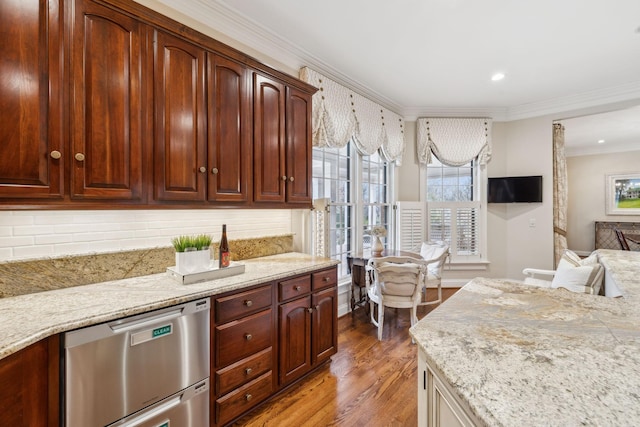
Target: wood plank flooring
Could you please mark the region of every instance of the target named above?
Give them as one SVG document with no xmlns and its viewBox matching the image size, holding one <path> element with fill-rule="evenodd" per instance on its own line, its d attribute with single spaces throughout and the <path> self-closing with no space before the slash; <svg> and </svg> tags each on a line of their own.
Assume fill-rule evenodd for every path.
<svg viewBox="0 0 640 427">
<path fill-rule="evenodd" d="M 341 317 L 338 322 L 339 334 L 338 353 L 332 357 L 331 364 L 324 367 L 287 391 L 236 422 L 234 426 L 371 426 L 417 426 L 416 392 L 417 372 L 416 366 L 417 348 L 412 343 L 408 331 L 410 325 L 409 310 L 386 308 L 383 341 L 377 341 L 377 329 L 368 321 L 364 309 L 357 309 L 353 323 L 351 313 Z M 418 318 L 422 319 L 434 306 L 419 307 Z M 443 288 L 443 299 L 454 294 L 457 288 Z"/>
</svg>

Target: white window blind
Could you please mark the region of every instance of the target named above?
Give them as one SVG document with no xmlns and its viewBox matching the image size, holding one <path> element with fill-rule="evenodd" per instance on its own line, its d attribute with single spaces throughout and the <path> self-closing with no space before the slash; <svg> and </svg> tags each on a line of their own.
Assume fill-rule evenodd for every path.
<svg viewBox="0 0 640 427">
<path fill-rule="evenodd" d="M 424 240 L 426 219 L 426 205 L 422 202 L 397 202 L 395 211 L 396 217 L 396 235 L 397 239 L 396 248 L 405 251 L 414 251 L 418 250 Z"/>
<path fill-rule="evenodd" d="M 480 244 L 480 233 L 481 215 L 480 202 L 429 202 L 428 207 L 428 240 L 440 240 L 449 242 L 452 261 L 475 261 L 481 259 Z"/>
</svg>

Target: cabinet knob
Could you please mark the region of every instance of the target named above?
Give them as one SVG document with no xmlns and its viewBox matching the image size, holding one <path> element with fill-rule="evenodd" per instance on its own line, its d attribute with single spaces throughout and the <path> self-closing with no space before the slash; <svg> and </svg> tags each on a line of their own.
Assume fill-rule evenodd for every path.
<svg viewBox="0 0 640 427">
<path fill-rule="evenodd" d="M 287 178 L 286 176 L 282 176 L 281 178 L 284 182 L 285 180 L 286 182 Z"/>
<path fill-rule="evenodd" d="M 307 308 L 307 311 L 310 313 L 314 312 L 313 311 L 313 309 L 314 308 L 311 307 Z"/>
<path fill-rule="evenodd" d="M 252 399 L 252 395 L 250 394 L 246 394 L 245 397 L 246 401 L 250 401 Z"/>
<path fill-rule="evenodd" d="M 292 182 L 294 181 L 294 177 L 292 176 L 288 179 Z"/>
<path fill-rule="evenodd" d="M 50 157 L 54 159 L 60 159 L 61 157 L 61 153 L 59 151 L 55 150 L 50 153 Z"/>
<path fill-rule="evenodd" d="M 217 175 L 219 171 L 218 168 L 214 168 L 216 167 L 212 168 L 211 173 L 215 175 L 216 173 Z"/>
<path fill-rule="evenodd" d="M 199 171 L 202 173 L 204 173 L 208 170 L 203 166 L 199 168 Z"/>
<path fill-rule="evenodd" d="M 245 300 L 244 303 L 245 306 L 250 307 L 251 307 L 253 303 L 252 304 L 252 300 Z"/>
<path fill-rule="evenodd" d="M 294 289 L 295 291 L 299 291 L 301 290 L 301 286 L 300 285 L 296 285 L 295 287 L 294 285 Z"/>
<path fill-rule="evenodd" d="M 252 339 L 252 334 L 245 334 L 245 338 L 248 342 L 249 341 Z"/>
<path fill-rule="evenodd" d="M 245 374 L 248 375 L 250 375 L 252 372 L 252 368 L 246 368 L 245 370 Z"/>
<path fill-rule="evenodd" d="M 330 277 L 325 277 L 324 276 L 323 281 L 326 282 L 330 281 Z"/>
<path fill-rule="evenodd" d="M 82 153 L 76 153 L 74 157 L 75 157 L 76 160 L 81 162 L 85 160 L 85 155 Z"/>
</svg>

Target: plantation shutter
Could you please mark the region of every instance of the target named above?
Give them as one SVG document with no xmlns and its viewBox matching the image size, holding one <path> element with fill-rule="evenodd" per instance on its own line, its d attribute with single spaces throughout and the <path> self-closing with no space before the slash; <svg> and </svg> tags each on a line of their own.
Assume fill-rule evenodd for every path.
<svg viewBox="0 0 640 427">
<path fill-rule="evenodd" d="M 312 255 L 317 256 L 326 257 L 330 257 L 329 244 L 329 214 L 328 209 L 329 199 L 327 198 L 313 200 L 313 207 L 311 215 Z"/>
<path fill-rule="evenodd" d="M 432 202 L 428 204 L 427 214 L 428 240 L 435 241 L 446 241 L 450 246 L 451 257 L 453 261 L 473 261 L 481 259 L 480 246 L 480 217 L 481 213 L 480 202 Z"/>
<path fill-rule="evenodd" d="M 426 221 L 425 206 L 424 202 L 397 202 L 396 207 L 396 236 L 397 240 L 396 247 L 398 250 L 419 252 L 421 245 L 424 240 L 424 233 Z"/>
</svg>

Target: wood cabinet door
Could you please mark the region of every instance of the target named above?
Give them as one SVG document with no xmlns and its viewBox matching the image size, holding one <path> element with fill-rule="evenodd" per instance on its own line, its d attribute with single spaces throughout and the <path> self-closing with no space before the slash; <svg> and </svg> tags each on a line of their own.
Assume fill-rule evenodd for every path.
<svg viewBox="0 0 640 427">
<path fill-rule="evenodd" d="M 61 198 L 63 193 L 64 149 L 62 145 L 62 64 L 60 52 L 62 52 L 62 10 L 58 1 L 22 0 L 0 2 L 0 113 L 0 197 L 19 198 Z"/>
<path fill-rule="evenodd" d="M 312 361 L 310 339 L 311 333 L 311 316 L 309 308 L 311 307 L 311 297 L 307 296 L 281 305 L 279 307 L 279 326 L 280 352 L 279 356 L 280 366 L 279 370 L 280 376 L 280 386 L 298 378 L 310 370 Z"/>
<path fill-rule="evenodd" d="M 59 367 L 60 363 L 59 346 L 59 335 L 55 335 L 31 345 L 5 358 L 0 361 L 0 425 L 16 427 L 42 427 L 58 425 L 59 415 Z"/>
<path fill-rule="evenodd" d="M 71 39 L 71 81 L 72 87 L 70 100 L 71 146 L 71 197 L 75 199 L 115 199 L 140 200 L 142 193 L 142 149 L 143 133 L 141 76 L 142 68 L 143 24 L 128 16 L 87 0 L 75 2 Z"/>
<path fill-rule="evenodd" d="M 251 147 L 251 110 L 250 97 L 251 79 L 245 66 L 209 52 L 208 57 L 207 83 L 208 97 L 208 200 L 213 201 L 248 202 L 251 198 L 252 179 L 251 162 L 252 158 Z"/>
<path fill-rule="evenodd" d="M 312 105 L 312 95 L 293 88 L 287 87 L 286 123 L 287 129 L 286 161 L 287 178 L 286 199 L 287 203 L 300 203 L 311 204 L 312 198 L 311 174 L 312 162 L 312 123 L 311 119 Z"/>
<path fill-rule="evenodd" d="M 154 148 L 154 191 L 156 200 L 165 201 L 205 200 L 207 171 L 206 156 L 205 52 L 202 48 L 160 31 L 156 31 L 154 39 L 154 103 L 155 107 L 154 120 L 155 135 Z"/>
<path fill-rule="evenodd" d="M 312 362 L 314 365 L 322 362 L 328 359 L 337 352 L 337 288 L 333 287 L 312 294 L 313 317 L 312 332 L 312 353 L 313 357 Z"/>
<path fill-rule="evenodd" d="M 285 165 L 285 88 L 283 84 L 260 74 L 254 73 L 253 87 L 254 107 L 254 202 L 285 202 L 285 184 L 287 180 Z"/>
</svg>

